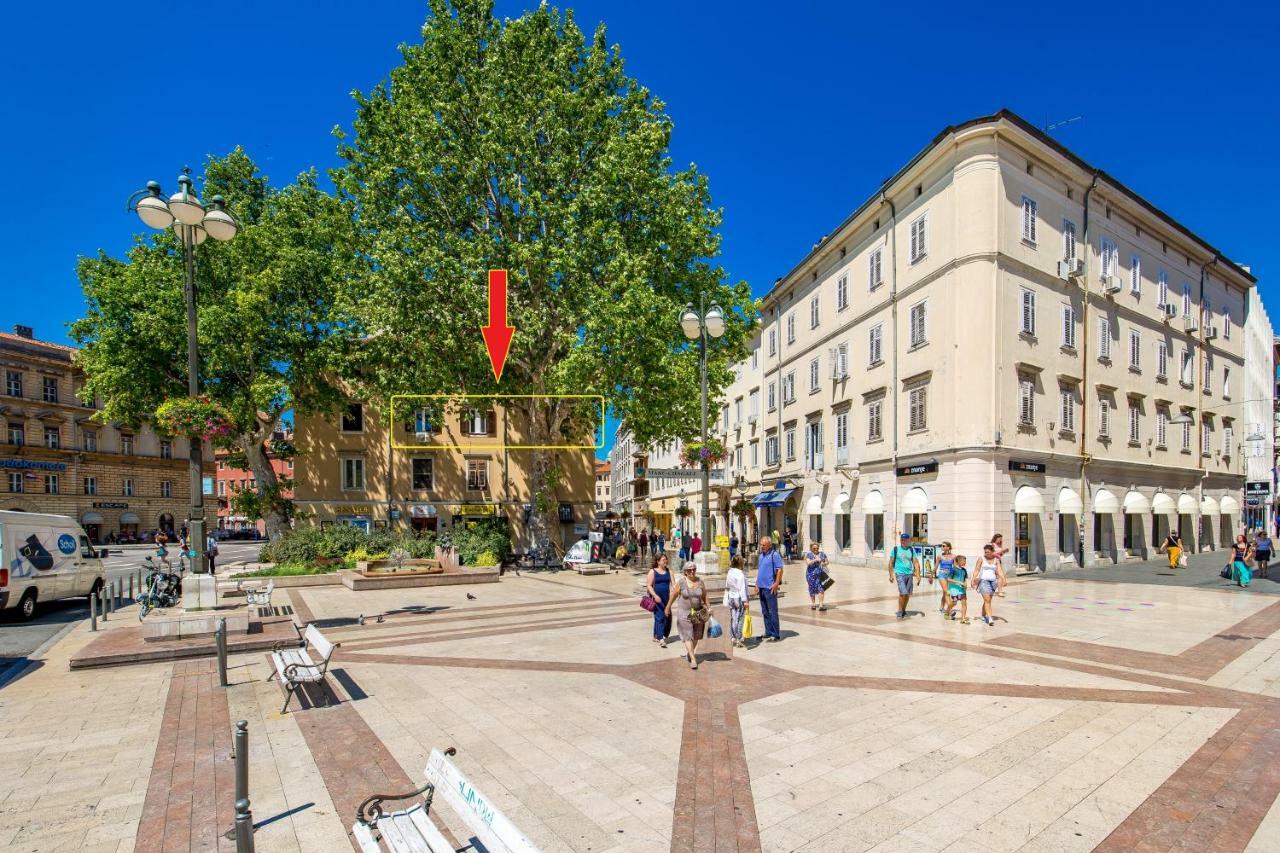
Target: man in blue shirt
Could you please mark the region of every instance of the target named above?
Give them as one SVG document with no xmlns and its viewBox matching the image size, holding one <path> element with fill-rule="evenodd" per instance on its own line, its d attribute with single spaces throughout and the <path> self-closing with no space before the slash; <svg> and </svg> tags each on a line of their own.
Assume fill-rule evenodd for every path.
<svg viewBox="0 0 1280 853">
<path fill-rule="evenodd" d="M 913 590 L 914 579 L 919 578 L 921 574 L 920 564 L 914 553 L 911 543 L 911 536 L 904 531 L 900 537 L 899 544 L 892 549 L 888 562 L 889 580 L 896 583 L 898 588 L 898 608 L 896 614 L 897 619 L 906 619 L 908 602 Z"/>
<path fill-rule="evenodd" d="M 777 642 L 780 638 L 777 595 L 783 575 L 784 568 L 782 558 L 773 547 L 772 540 L 766 536 L 761 539 L 756 580 L 762 615 L 765 626 L 764 642 Z"/>
</svg>

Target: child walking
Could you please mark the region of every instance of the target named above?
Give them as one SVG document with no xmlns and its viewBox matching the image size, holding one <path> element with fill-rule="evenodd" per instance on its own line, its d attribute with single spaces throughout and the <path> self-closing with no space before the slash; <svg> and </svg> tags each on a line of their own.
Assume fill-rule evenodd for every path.
<svg viewBox="0 0 1280 853">
<path fill-rule="evenodd" d="M 954 561 L 951 551 L 951 543 L 944 541 L 942 545 L 942 553 L 938 558 L 936 573 L 941 589 L 940 612 L 946 619 L 951 610 L 948 578 L 951 577 Z"/>
<path fill-rule="evenodd" d="M 966 568 L 967 558 L 963 555 L 957 555 L 954 560 L 950 575 L 946 583 L 951 609 L 949 616 L 953 621 L 955 617 L 954 608 L 958 604 L 960 612 L 960 623 L 967 625 L 971 623 L 967 615 L 967 599 L 965 583 L 968 577 Z"/>
<path fill-rule="evenodd" d="M 726 584 L 723 603 L 728 608 L 730 615 L 730 630 L 732 645 L 739 648 L 745 648 L 743 633 L 744 620 L 748 605 L 748 595 L 744 567 L 745 563 L 742 556 L 736 554 L 731 561 L 731 567 L 726 575 Z"/>
</svg>

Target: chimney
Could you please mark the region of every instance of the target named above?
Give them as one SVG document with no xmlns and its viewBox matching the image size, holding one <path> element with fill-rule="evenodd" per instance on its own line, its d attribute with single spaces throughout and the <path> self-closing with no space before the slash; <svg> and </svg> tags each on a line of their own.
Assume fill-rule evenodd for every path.
<svg viewBox="0 0 1280 853">
<path fill-rule="evenodd" d="M 30 326 L 19 324 L 15 324 L 14 331 L 17 336 L 27 339 L 33 340 L 34 338 L 33 328 Z"/>
</svg>

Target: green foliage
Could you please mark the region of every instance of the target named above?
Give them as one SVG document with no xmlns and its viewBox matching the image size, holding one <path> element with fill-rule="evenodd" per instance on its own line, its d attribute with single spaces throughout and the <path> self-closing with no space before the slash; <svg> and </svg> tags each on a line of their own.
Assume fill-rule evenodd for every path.
<svg viewBox="0 0 1280 853">
<path fill-rule="evenodd" d="M 359 548 L 364 548 L 369 536 L 362 529 L 353 525 L 341 524 L 334 524 L 324 528 L 322 534 L 319 556 L 330 558 L 342 558 Z"/>
<path fill-rule="evenodd" d="M 307 562 L 288 562 L 274 564 L 265 568 L 235 575 L 236 579 L 263 577 L 314 575 L 333 573 L 345 567 L 340 563 L 333 563 L 322 565 L 317 565 Z"/>
<path fill-rule="evenodd" d="M 223 407 L 213 402 L 206 395 L 198 398 L 174 397 L 166 400 L 158 406 L 154 414 L 154 422 L 157 430 L 164 434 L 189 438 L 197 437 L 212 441 L 225 439 L 231 433 L 231 424 Z"/>
<path fill-rule="evenodd" d="M 265 484 L 259 484 L 257 490 L 234 488 L 228 498 L 233 511 L 250 519 L 265 518 L 274 513 L 278 517 L 288 522 L 297 516 L 297 507 L 286 493 L 293 488 L 293 479 L 281 477 L 274 482 Z"/>
<path fill-rule="evenodd" d="M 509 269 L 509 322 L 517 328 L 502 385 L 530 394 L 600 393 L 641 442 L 676 437 L 698 416 L 698 352 L 684 337 L 676 318 L 687 303 L 718 303 L 728 315 L 727 330 L 710 350 L 709 384 L 713 395 L 731 380 L 729 365 L 744 355 L 744 340 L 755 321 L 756 307 L 746 283 L 729 284 L 719 265 L 721 213 L 712 207 L 706 179 L 694 166 L 675 170 L 668 151 L 672 126 L 663 103 L 625 73 L 620 49 L 607 43 L 603 26 L 589 39 L 570 15 L 544 5 L 512 21 L 494 18 L 490 0 L 432 0 L 421 43 L 402 47 L 403 62 L 384 84 L 358 96 L 351 134 L 339 133 L 345 166 L 334 174 L 335 185 L 354 208 L 359 254 L 366 267 L 341 287 L 342 303 L 366 338 L 353 353 L 353 370 L 369 390 L 388 393 L 485 393 L 497 388 L 478 329 L 487 322 L 486 271 Z M 574 439 L 593 421 L 582 406 L 565 401 L 542 408 L 514 399 L 509 405 L 524 408 L 536 436 Z"/>
<path fill-rule="evenodd" d="M 327 532 L 313 527 L 302 527 L 292 530 L 277 540 L 268 543 L 260 550 L 259 561 L 279 564 L 296 563 L 312 563 L 321 555 L 321 549 Z"/>
<path fill-rule="evenodd" d="M 308 526 L 289 530 L 281 537 L 261 548 L 259 560 L 270 563 L 317 565 L 317 560 L 334 560 L 334 567 L 353 567 L 356 560 L 379 559 L 386 558 L 394 549 L 401 548 L 413 558 L 431 558 L 435 556 L 435 535 L 428 532 L 416 535 L 410 532 L 399 535 L 387 531 L 377 530 L 366 533 L 356 526 L 337 524 L 321 529 Z"/>
<path fill-rule="evenodd" d="M 460 562 L 465 565 L 492 565 L 510 557 L 512 550 L 509 526 L 505 519 L 494 519 L 451 528 L 441 533 L 438 540 L 441 545 L 455 547 Z M 490 562 L 479 562 L 481 555 L 493 558 Z"/>
<path fill-rule="evenodd" d="M 493 553 L 489 551 L 485 551 L 475 556 L 474 561 L 470 565 L 485 566 L 499 565 L 499 558 Z"/>
</svg>

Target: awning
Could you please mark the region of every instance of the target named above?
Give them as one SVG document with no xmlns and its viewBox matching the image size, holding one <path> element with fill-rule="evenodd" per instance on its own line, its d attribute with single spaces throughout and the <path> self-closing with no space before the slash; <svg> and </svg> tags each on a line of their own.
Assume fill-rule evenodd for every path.
<svg viewBox="0 0 1280 853">
<path fill-rule="evenodd" d="M 1177 503 L 1178 514 L 1191 514 L 1193 515 L 1197 513 L 1197 506 L 1194 498 L 1189 495 L 1184 493 L 1179 496 Z"/>
<path fill-rule="evenodd" d="M 871 515 L 883 513 L 885 506 L 882 493 L 877 490 L 872 490 L 863 499 L 861 508 L 863 513 Z"/>
<path fill-rule="evenodd" d="M 806 506 L 806 514 L 813 515 L 820 515 L 822 511 L 821 499 L 820 495 L 814 494 L 808 500 Z"/>
<path fill-rule="evenodd" d="M 1159 515 L 1177 515 L 1177 507 L 1173 500 L 1168 494 L 1162 493 L 1157 493 L 1152 502 L 1152 513 Z"/>
<path fill-rule="evenodd" d="M 754 506 L 761 507 L 782 507 L 794 490 L 794 488 L 790 488 L 776 491 L 765 492 L 757 496 L 752 502 Z"/>
<path fill-rule="evenodd" d="M 120 519 L 120 524 L 140 524 L 140 519 L 136 512 L 122 512 Z"/>
<path fill-rule="evenodd" d="M 1017 490 L 1014 497 L 1014 512 L 1028 514 L 1042 514 L 1044 510 L 1044 501 L 1039 491 L 1033 487 L 1024 485 Z"/>
<path fill-rule="evenodd" d="M 1124 514 L 1143 514 L 1151 512 L 1151 503 L 1146 497 L 1136 490 L 1131 490 L 1125 494 L 1123 510 Z"/>
<path fill-rule="evenodd" d="M 434 505 L 427 503 L 421 504 L 414 504 L 410 506 L 409 511 L 410 517 L 415 518 L 434 518 L 438 516 L 438 512 Z"/>
<path fill-rule="evenodd" d="M 1220 510 L 1223 515 L 1235 515 L 1240 513 L 1240 507 L 1238 502 L 1233 496 L 1224 496 L 1220 502 Z"/>
<path fill-rule="evenodd" d="M 1068 487 L 1062 487 L 1059 492 L 1057 502 L 1057 508 L 1058 512 L 1072 515 L 1081 515 L 1083 512 L 1083 502 L 1079 495 L 1072 489 Z"/>
<path fill-rule="evenodd" d="M 918 487 L 914 487 L 907 492 L 902 501 L 901 512 L 904 514 L 922 514 L 928 512 L 928 497 L 924 490 Z"/>
<path fill-rule="evenodd" d="M 1120 511 L 1120 505 L 1118 500 L 1114 494 L 1105 489 L 1099 489 L 1094 496 L 1092 511 L 1096 513 L 1114 514 Z"/>
<path fill-rule="evenodd" d="M 82 514 L 81 524 L 100 524 L 104 523 L 103 517 L 100 513 L 92 511 L 88 511 Z"/>
<path fill-rule="evenodd" d="M 1200 509 L 1201 515 L 1220 515 L 1220 510 L 1218 502 L 1212 498 L 1205 496 L 1201 499 Z"/>
<path fill-rule="evenodd" d="M 841 514 L 849 512 L 849 508 L 850 496 L 848 492 L 842 491 L 835 498 L 832 505 L 832 509 L 834 513 Z"/>
</svg>

